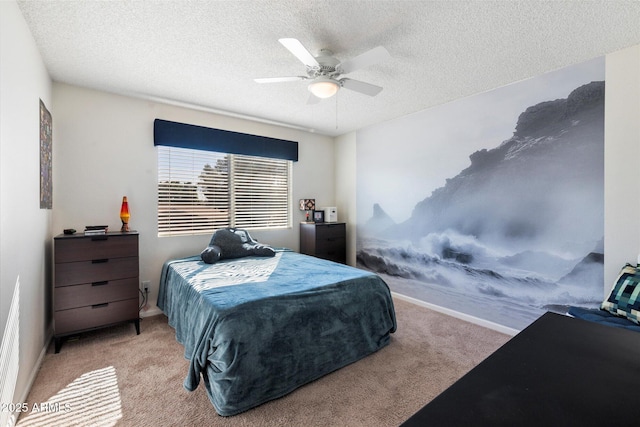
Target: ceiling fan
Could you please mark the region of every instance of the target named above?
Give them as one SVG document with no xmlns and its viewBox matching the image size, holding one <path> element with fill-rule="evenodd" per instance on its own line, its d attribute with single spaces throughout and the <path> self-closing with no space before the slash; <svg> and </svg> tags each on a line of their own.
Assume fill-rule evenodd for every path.
<svg viewBox="0 0 640 427">
<path fill-rule="evenodd" d="M 302 44 L 299 40 L 292 38 L 283 38 L 278 41 L 303 63 L 306 67 L 307 76 L 298 76 L 259 78 L 253 79 L 258 83 L 275 83 L 305 80 L 311 80 L 307 88 L 312 94 L 308 103 L 315 103 L 321 99 L 328 98 L 336 94 L 341 87 L 374 97 L 381 91 L 382 87 L 341 76 L 362 68 L 378 63 L 390 58 L 390 54 L 383 46 L 379 46 L 348 60 L 341 62 L 334 57 L 332 51 L 325 49 L 321 49 L 318 55 L 314 57 Z"/>
</svg>

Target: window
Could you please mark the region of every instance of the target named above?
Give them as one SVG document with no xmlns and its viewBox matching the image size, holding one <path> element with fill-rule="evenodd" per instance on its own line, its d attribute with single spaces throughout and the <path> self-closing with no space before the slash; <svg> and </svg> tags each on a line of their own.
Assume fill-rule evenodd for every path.
<svg viewBox="0 0 640 427">
<path fill-rule="evenodd" d="M 158 236 L 202 234 L 211 233 L 217 229 L 229 226 L 248 229 L 271 228 L 285 228 L 291 226 L 291 179 L 292 161 L 235 154 L 230 154 L 158 145 Z"/>
</svg>

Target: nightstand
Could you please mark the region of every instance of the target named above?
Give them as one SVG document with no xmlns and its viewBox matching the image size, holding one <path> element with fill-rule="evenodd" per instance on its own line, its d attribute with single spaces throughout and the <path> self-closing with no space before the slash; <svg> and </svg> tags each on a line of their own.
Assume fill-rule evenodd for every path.
<svg viewBox="0 0 640 427">
<path fill-rule="evenodd" d="M 53 291 L 55 352 L 59 353 L 63 338 L 70 335 L 123 322 L 133 322 L 139 335 L 139 267 L 138 232 L 110 232 L 103 235 L 59 235 L 54 238 L 54 286 Z"/>
<path fill-rule="evenodd" d="M 300 223 L 300 253 L 341 263 L 346 264 L 346 224 L 337 222 L 335 223 Z"/>
</svg>

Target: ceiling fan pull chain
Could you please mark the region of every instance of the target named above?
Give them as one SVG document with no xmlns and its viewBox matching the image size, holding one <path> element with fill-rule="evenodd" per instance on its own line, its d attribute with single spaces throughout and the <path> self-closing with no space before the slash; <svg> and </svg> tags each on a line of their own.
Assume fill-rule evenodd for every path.
<svg viewBox="0 0 640 427">
<path fill-rule="evenodd" d="M 338 130 L 338 97 L 336 94 L 335 99 L 335 129 Z"/>
</svg>

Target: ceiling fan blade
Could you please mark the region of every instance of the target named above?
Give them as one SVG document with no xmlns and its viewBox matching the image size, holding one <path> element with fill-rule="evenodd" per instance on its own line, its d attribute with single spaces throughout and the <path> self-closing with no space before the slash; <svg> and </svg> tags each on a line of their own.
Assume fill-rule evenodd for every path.
<svg viewBox="0 0 640 427">
<path fill-rule="evenodd" d="M 349 59 L 341 63 L 337 66 L 342 72 L 344 74 L 384 61 L 391 57 L 388 51 L 381 45 L 370 50 L 351 59 Z"/>
<path fill-rule="evenodd" d="M 305 65 L 308 67 L 319 67 L 320 65 L 313 55 L 303 46 L 301 42 L 294 38 L 282 38 L 278 41 L 284 46 Z"/>
<path fill-rule="evenodd" d="M 307 78 L 308 77 L 298 76 L 290 76 L 288 77 L 277 77 L 259 78 L 255 78 L 254 81 L 258 83 L 272 83 L 289 82 L 293 81 L 306 80 Z"/>
<path fill-rule="evenodd" d="M 351 90 L 370 96 L 375 96 L 382 91 L 382 87 L 360 81 L 344 78 L 340 80 L 341 85 L 345 88 Z"/>
</svg>

